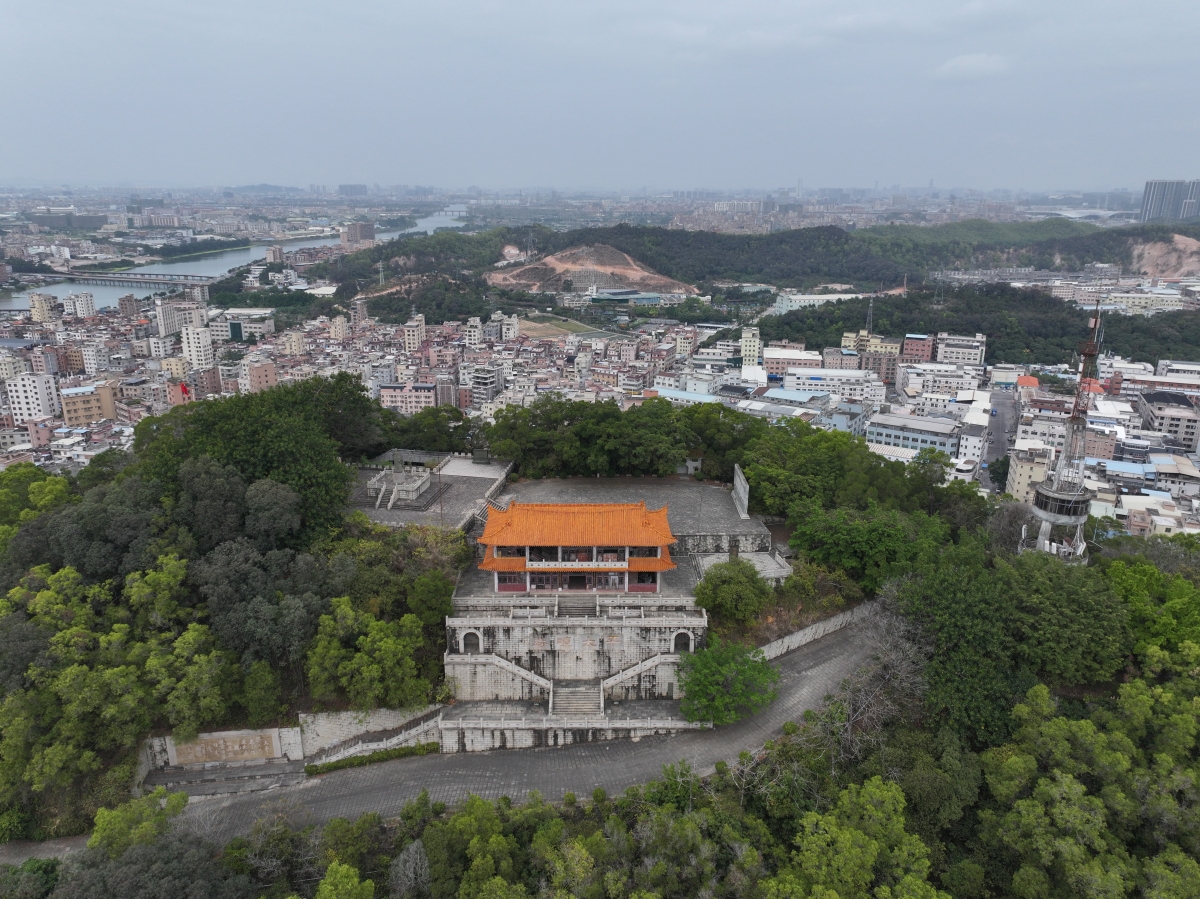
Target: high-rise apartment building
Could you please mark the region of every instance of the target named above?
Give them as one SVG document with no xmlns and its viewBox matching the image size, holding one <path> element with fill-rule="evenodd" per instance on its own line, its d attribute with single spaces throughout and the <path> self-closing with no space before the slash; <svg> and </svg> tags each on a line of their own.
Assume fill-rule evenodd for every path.
<svg viewBox="0 0 1200 899">
<path fill-rule="evenodd" d="M 209 288 L 207 284 L 201 284 L 197 285 L 189 285 L 184 288 L 184 295 L 187 301 L 203 306 L 206 306 L 209 300 Z M 207 322 L 201 322 L 198 326 L 202 326 Z"/>
<path fill-rule="evenodd" d="M 1146 182 L 1141 213 L 1141 221 L 1146 222 L 1157 220 L 1176 221 L 1200 216 L 1200 180 L 1186 181 L 1175 181 L 1158 180 Z"/>
<path fill-rule="evenodd" d="M 281 335 L 280 344 L 283 354 L 288 355 L 303 355 L 305 351 L 305 336 L 303 332 L 297 331 L 288 331 Z"/>
<path fill-rule="evenodd" d="M 375 227 L 373 223 L 353 222 L 346 225 L 346 230 L 342 232 L 343 240 L 346 243 L 361 243 L 375 238 Z"/>
<path fill-rule="evenodd" d="M 211 331 L 207 328 L 186 327 L 181 331 L 182 341 L 182 352 L 192 369 L 205 369 L 212 368 L 214 364 L 214 355 Z"/>
<path fill-rule="evenodd" d="M 339 341 L 347 339 L 350 334 L 349 325 L 345 316 L 340 315 L 333 318 L 330 324 L 330 335 L 331 339 Z"/>
<path fill-rule="evenodd" d="M 84 372 L 88 374 L 95 374 L 107 370 L 111 365 L 109 349 L 103 342 L 87 343 L 80 347 L 83 363 Z"/>
<path fill-rule="evenodd" d="M 159 336 L 164 337 L 181 332 L 185 328 L 205 328 L 207 324 L 207 307 L 202 303 L 186 301 L 173 301 L 160 298 L 156 300 L 155 313 L 158 322 Z M 203 290 L 208 291 L 206 285 Z"/>
<path fill-rule="evenodd" d="M 755 366 L 759 364 L 762 350 L 762 346 L 759 329 L 755 327 L 747 327 L 742 329 L 740 341 L 740 352 L 744 366 Z"/>
<path fill-rule="evenodd" d="M 406 352 L 411 353 L 417 352 L 426 338 L 426 322 L 423 314 L 416 313 L 405 324 L 403 330 L 404 343 Z"/>
<path fill-rule="evenodd" d="M 81 293 L 79 294 L 71 294 L 62 299 L 64 315 L 79 317 L 90 317 L 96 315 L 96 310 L 93 293 Z"/>
<path fill-rule="evenodd" d="M 11 352 L 5 351 L 0 353 L 0 378 L 6 379 L 16 377 L 29 371 L 30 366 L 26 364 L 26 360 Z"/>
<path fill-rule="evenodd" d="M 47 294 L 34 293 L 29 296 L 29 305 L 32 322 L 45 323 L 56 321 L 59 316 L 58 312 L 59 302 L 57 297 Z"/>
<path fill-rule="evenodd" d="M 137 317 L 140 312 L 140 305 L 136 297 L 132 294 L 128 294 L 119 298 L 118 303 L 118 309 L 119 313 L 122 317 L 131 318 Z"/>
<path fill-rule="evenodd" d="M 284 263 L 284 247 L 276 245 L 267 248 L 266 251 L 265 261 L 269 264 Z"/>
<path fill-rule="evenodd" d="M 59 399 L 54 377 L 50 375 L 26 373 L 6 380 L 5 384 L 14 421 L 17 426 L 27 421 L 57 416 L 60 408 Z"/>
</svg>

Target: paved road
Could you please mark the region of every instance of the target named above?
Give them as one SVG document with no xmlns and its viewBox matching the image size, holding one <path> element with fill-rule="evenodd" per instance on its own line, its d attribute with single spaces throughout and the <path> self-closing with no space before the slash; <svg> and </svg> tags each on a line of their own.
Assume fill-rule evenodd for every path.
<svg viewBox="0 0 1200 899">
<path fill-rule="evenodd" d="M 732 760 L 743 750 L 755 750 L 781 731 L 784 722 L 796 720 L 808 709 L 815 708 L 838 683 L 868 658 L 871 648 L 860 625 L 850 626 L 776 660 L 781 675 L 779 699 L 755 717 L 719 729 L 632 741 L 610 741 L 553 749 L 506 750 L 482 753 L 443 754 L 392 761 L 329 773 L 298 785 L 261 793 L 194 803 L 188 814 L 219 812 L 218 831 L 223 839 L 245 831 L 264 803 L 284 799 L 295 800 L 312 811 L 314 821 L 323 822 L 338 817 L 353 819 L 371 810 L 387 817 L 397 815 L 403 805 L 427 788 L 433 800 L 455 805 L 471 793 L 490 799 L 508 796 L 522 800 L 530 790 L 539 790 L 547 800 L 558 801 L 566 791 L 587 798 L 597 786 L 614 795 L 660 776 L 663 765 L 685 759 L 701 772 L 709 772 L 718 760 Z M 12 844 L 0 847 L 0 863 L 14 863 L 29 855 L 48 854 L 40 844 Z"/>
<path fill-rule="evenodd" d="M 1007 438 L 1015 432 L 1017 423 L 1016 400 L 1015 391 L 1007 391 L 995 389 L 992 392 L 992 406 L 998 410 L 996 416 L 990 419 L 989 425 L 993 442 L 985 447 L 985 460 L 989 465 L 994 461 L 1001 458 L 1009 452 Z M 981 472 L 980 482 L 990 489 L 995 488 L 985 472 Z"/>
</svg>

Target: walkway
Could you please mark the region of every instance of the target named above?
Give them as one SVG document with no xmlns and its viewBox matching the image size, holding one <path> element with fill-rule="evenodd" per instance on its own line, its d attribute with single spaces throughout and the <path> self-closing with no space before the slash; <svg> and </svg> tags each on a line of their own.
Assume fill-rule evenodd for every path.
<svg viewBox="0 0 1200 899">
<path fill-rule="evenodd" d="M 293 800 L 312 810 L 316 823 L 339 817 L 353 820 L 368 811 L 392 818 L 425 788 L 433 800 L 455 805 L 472 793 L 490 799 L 508 796 L 519 801 L 531 790 L 539 790 L 547 800 L 558 801 L 568 791 L 584 799 L 601 786 L 612 796 L 660 776 L 663 765 L 685 759 L 702 773 L 710 771 L 717 761 L 734 759 L 741 751 L 757 749 L 781 731 L 784 722 L 798 720 L 806 710 L 815 708 L 843 679 L 866 660 L 871 650 L 855 624 L 781 657 L 776 663 L 781 673 L 779 699 L 755 717 L 712 731 L 695 731 L 668 737 L 647 738 L 639 742 L 611 741 L 552 749 L 509 750 L 481 753 L 441 754 L 397 760 L 329 773 L 294 786 L 261 793 L 195 803 L 188 813 L 220 813 L 219 829 L 224 839 L 245 831 L 267 801 Z M 0 845 L 0 863 L 13 863 L 39 852 L 39 844 Z"/>
</svg>

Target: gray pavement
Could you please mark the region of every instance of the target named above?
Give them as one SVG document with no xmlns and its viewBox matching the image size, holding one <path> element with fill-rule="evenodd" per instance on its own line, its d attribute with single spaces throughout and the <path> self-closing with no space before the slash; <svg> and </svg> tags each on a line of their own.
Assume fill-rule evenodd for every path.
<svg viewBox="0 0 1200 899">
<path fill-rule="evenodd" d="M 268 792 L 195 802 L 186 814 L 217 815 L 216 830 L 224 840 L 245 831 L 266 803 L 290 799 L 311 810 L 315 822 L 324 822 L 336 817 L 353 819 L 372 810 L 386 817 L 395 815 L 425 788 L 433 800 L 455 805 L 472 793 L 490 799 L 508 796 L 521 801 L 531 789 L 556 802 L 568 791 L 585 798 L 601 786 L 612 796 L 661 776 L 663 765 L 685 760 L 702 773 L 710 772 L 717 761 L 735 759 L 742 750 L 754 751 L 780 732 L 785 722 L 798 720 L 806 710 L 816 708 L 839 682 L 867 660 L 872 650 L 859 625 L 853 625 L 775 660 L 781 675 L 778 700 L 762 712 L 736 724 L 710 730 L 633 741 L 610 741 L 550 749 L 505 750 L 482 753 L 443 754 L 396 760 L 322 775 L 300 784 Z M 43 844 L 17 843 L 0 846 L 0 863 L 18 863 L 26 857 L 57 855 L 82 847 L 85 837 Z"/>
<path fill-rule="evenodd" d="M 648 509 L 655 510 L 667 505 L 669 526 L 675 535 L 714 534 L 767 534 L 765 526 L 756 518 L 742 520 L 736 511 L 730 491 L 722 487 L 699 483 L 688 477 L 673 478 L 577 478 L 530 480 L 508 485 L 495 502 L 505 507 L 513 500 L 524 503 L 633 503 L 644 501 Z"/>
<path fill-rule="evenodd" d="M 842 679 L 867 660 L 871 651 L 858 626 L 851 626 L 780 658 L 776 663 L 781 675 L 779 698 L 769 708 L 746 720 L 718 729 L 631 741 L 607 741 L 560 748 L 509 750 L 481 753 L 444 754 L 391 761 L 327 774 L 298 785 L 261 794 L 206 801 L 200 805 L 220 808 L 222 830 L 231 836 L 248 828 L 265 802 L 289 798 L 311 809 L 315 821 L 322 822 L 338 817 L 353 819 L 371 810 L 387 817 L 397 815 L 403 806 L 426 788 L 433 800 L 455 805 L 472 793 L 490 799 L 508 796 L 520 801 L 531 790 L 539 790 L 548 800 L 557 801 L 568 791 L 584 798 L 601 786 L 612 796 L 660 776 L 664 764 L 685 760 L 704 773 L 711 770 L 717 761 L 735 759 L 742 750 L 755 750 L 781 732 L 784 722 L 798 720 L 806 710 L 816 708 Z"/>
</svg>

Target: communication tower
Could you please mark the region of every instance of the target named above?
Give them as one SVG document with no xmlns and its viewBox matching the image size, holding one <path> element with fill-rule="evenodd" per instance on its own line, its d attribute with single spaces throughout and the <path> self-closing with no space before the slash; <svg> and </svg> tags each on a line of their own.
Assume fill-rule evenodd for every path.
<svg viewBox="0 0 1200 899">
<path fill-rule="evenodd" d="M 1090 405 L 1090 386 L 1096 379 L 1095 361 L 1099 352 L 1101 339 L 1099 304 L 1089 323 L 1089 337 L 1079 345 L 1079 381 L 1070 416 L 1067 422 L 1064 445 L 1052 472 L 1035 490 L 1033 514 L 1041 522 L 1035 547 L 1027 547 L 1023 538 L 1021 550 L 1030 549 L 1054 554 L 1065 560 L 1083 562 L 1086 558 L 1086 544 L 1084 530 L 1093 493 L 1084 486 L 1084 474 L 1087 416 Z M 1075 528 L 1075 536 L 1060 543 L 1051 542 L 1051 530 L 1056 525 Z"/>
</svg>

